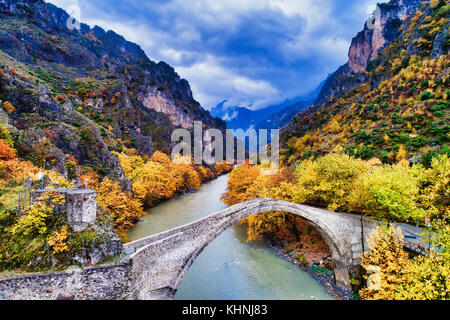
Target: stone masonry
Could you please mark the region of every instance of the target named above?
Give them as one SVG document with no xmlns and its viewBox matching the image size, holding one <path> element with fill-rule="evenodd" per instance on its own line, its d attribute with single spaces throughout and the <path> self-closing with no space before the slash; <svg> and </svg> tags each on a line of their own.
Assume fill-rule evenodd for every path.
<svg viewBox="0 0 450 320">
<path fill-rule="evenodd" d="M 87 189 L 42 189 L 40 190 L 35 190 L 31 192 L 31 203 L 33 203 L 43 194 L 47 192 L 59 192 L 65 195 L 66 203 L 66 211 L 69 224 L 75 232 L 78 232 L 84 230 L 95 223 L 97 206 L 96 201 L 97 194 L 95 190 Z"/>
<path fill-rule="evenodd" d="M 122 264 L 97 266 L 82 269 L 74 268 L 59 272 L 28 274 L 7 279 L 0 279 L 0 300 L 55 300 L 59 299 L 72 300 L 117 300 L 126 298 L 129 290 L 128 285 L 129 266 L 126 262 Z"/>
</svg>

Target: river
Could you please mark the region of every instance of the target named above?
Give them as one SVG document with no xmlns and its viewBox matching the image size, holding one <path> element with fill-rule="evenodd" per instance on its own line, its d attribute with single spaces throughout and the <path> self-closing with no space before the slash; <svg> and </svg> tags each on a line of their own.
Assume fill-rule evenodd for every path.
<svg viewBox="0 0 450 320">
<path fill-rule="evenodd" d="M 235 226 L 225 231 L 202 252 L 190 268 L 183 280 L 176 294 L 174 299 L 188 300 L 240 300 L 244 299 L 255 300 L 317 300 L 334 299 L 326 293 L 325 289 L 308 274 L 294 265 L 277 257 L 272 251 L 268 249 L 260 242 L 246 243 L 246 226 Z M 129 232 L 129 240 L 135 240 L 180 226 L 199 219 L 227 207 L 220 199 L 221 194 L 227 190 L 227 176 L 222 176 L 203 185 L 196 193 L 188 194 L 161 204 L 149 210 L 147 215 Z"/>
</svg>

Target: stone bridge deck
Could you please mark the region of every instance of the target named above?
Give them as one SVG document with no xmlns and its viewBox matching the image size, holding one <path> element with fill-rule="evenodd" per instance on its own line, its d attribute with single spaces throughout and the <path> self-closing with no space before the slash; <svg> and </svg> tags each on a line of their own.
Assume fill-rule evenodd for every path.
<svg viewBox="0 0 450 320">
<path fill-rule="evenodd" d="M 184 276 L 203 249 L 225 230 L 243 219 L 255 214 L 271 211 L 281 211 L 295 214 L 306 220 L 317 229 L 330 249 L 335 266 L 335 277 L 337 282 L 345 287 L 349 285 L 348 269 L 360 263 L 360 257 L 368 248 L 366 238 L 379 223 L 366 217 L 354 214 L 330 212 L 326 210 L 272 199 L 255 199 L 231 207 L 186 225 L 138 240 L 124 245 L 128 257 L 119 265 L 93 267 L 82 270 L 59 273 L 35 274 L 0 280 L 0 299 L 56 299 L 58 295 L 72 296 L 76 299 L 118 299 L 172 299 Z M 397 224 L 408 238 L 420 241 L 420 229 L 404 224 Z M 92 282 L 94 274 L 97 280 Z"/>
</svg>

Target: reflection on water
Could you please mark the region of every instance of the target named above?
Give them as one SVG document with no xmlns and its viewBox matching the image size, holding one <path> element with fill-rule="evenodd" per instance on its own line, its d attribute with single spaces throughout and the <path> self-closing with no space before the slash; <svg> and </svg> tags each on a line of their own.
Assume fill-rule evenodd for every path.
<svg viewBox="0 0 450 320">
<path fill-rule="evenodd" d="M 318 283 L 309 275 L 294 265 L 279 258 L 259 242 L 247 243 L 245 226 L 236 226 L 225 231 L 202 252 L 185 276 L 175 297 L 177 299 L 189 299 L 200 300 L 215 299 L 219 300 L 236 299 L 293 299 L 297 300 L 326 299 L 332 299 Z M 197 193 L 187 195 L 169 201 L 149 210 L 147 215 L 129 232 L 129 239 L 134 240 L 174 228 L 199 219 L 223 209 L 227 207 L 220 200 L 220 196 L 226 189 L 227 176 L 223 176 L 202 186 Z"/>
</svg>

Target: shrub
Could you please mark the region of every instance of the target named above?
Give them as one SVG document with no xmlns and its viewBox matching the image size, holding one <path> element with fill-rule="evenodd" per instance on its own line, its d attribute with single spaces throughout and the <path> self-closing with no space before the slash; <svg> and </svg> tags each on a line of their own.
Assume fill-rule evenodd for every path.
<svg viewBox="0 0 450 320">
<path fill-rule="evenodd" d="M 429 140 L 424 137 L 420 136 L 413 138 L 407 143 L 408 149 L 412 151 L 416 151 L 421 148 L 429 144 L 430 142 Z"/>
<path fill-rule="evenodd" d="M 308 263 L 308 261 L 305 256 L 299 253 L 298 253 L 293 256 L 293 258 L 294 258 L 301 262 L 303 265 L 307 265 Z"/>
<path fill-rule="evenodd" d="M 397 112 L 394 112 L 392 115 L 392 122 L 395 124 L 400 124 L 404 122 L 404 120 L 399 116 Z"/>
<path fill-rule="evenodd" d="M 53 254 L 59 254 L 66 251 L 69 251 L 69 248 L 67 244 L 67 240 L 69 236 L 68 233 L 67 228 L 63 227 L 59 232 L 54 232 L 52 236 L 47 240 L 48 245 L 53 249 Z"/>
<path fill-rule="evenodd" d="M 294 251 L 294 248 L 290 247 L 292 246 L 288 246 L 284 248 L 284 252 L 287 254 L 289 254 Z"/>
<path fill-rule="evenodd" d="M 426 79 L 422 81 L 421 84 L 421 89 L 423 90 L 428 88 L 429 86 L 429 80 Z"/>
<path fill-rule="evenodd" d="M 64 95 L 60 94 L 59 93 L 56 97 L 56 100 L 61 104 L 67 103 L 66 102 L 66 97 Z"/>
<path fill-rule="evenodd" d="M 408 67 L 409 65 L 410 58 L 408 57 L 407 57 L 403 59 L 401 65 L 402 69 L 404 69 Z"/>
<path fill-rule="evenodd" d="M 310 159 L 312 157 L 313 159 L 317 158 L 317 153 L 316 151 L 308 150 L 304 153 L 303 159 L 305 159 L 303 160 Z"/>
<path fill-rule="evenodd" d="M 424 92 L 423 92 L 420 97 L 421 100 L 424 101 L 431 99 L 432 99 L 436 96 L 434 94 L 428 91 Z"/>
<path fill-rule="evenodd" d="M 364 160 L 368 160 L 374 157 L 375 155 L 375 153 L 372 147 L 366 146 L 361 147 L 363 148 L 357 148 L 356 151 L 357 149 L 356 157 Z"/>
<path fill-rule="evenodd" d="M 3 139 L 0 139 L 0 160 L 4 160 L 2 161 L 14 159 L 16 157 L 16 153 L 14 149 L 12 149 L 9 145 L 5 143 Z"/>
<path fill-rule="evenodd" d="M 423 155 L 422 156 L 421 162 L 424 167 L 427 168 L 431 168 L 432 160 L 438 156 L 439 155 L 435 152 L 431 150 L 429 151 Z"/>
<path fill-rule="evenodd" d="M 14 144 L 13 139 L 11 135 L 7 129 L 0 123 L 0 139 L 2 139 L 4 143 L 11 147 L 14 147 Z"/>
<path fill-rule="evenodd" d="M 49 192 L 43 194 L 34 204 L 27 208 L 27 214 L 19 218 L 17 224 L 13 227 L 11 231 L 13 235 L 22 235 L 25 237 L 30 237 L 45 234 L 51 224 L 51 221 L 56 219 L 54 212 L 56 207 L 65 203 L 65 199 L 64 196 L 56 192 Z"/>
<path fill-rule="evenodd" d="M 6 113 L 9 114 L 13 113 L 16 109 L 15 108 L 9 101 L 4 101 L 6 102 L 3 102 L 2 106 Z"/>
</svg>

